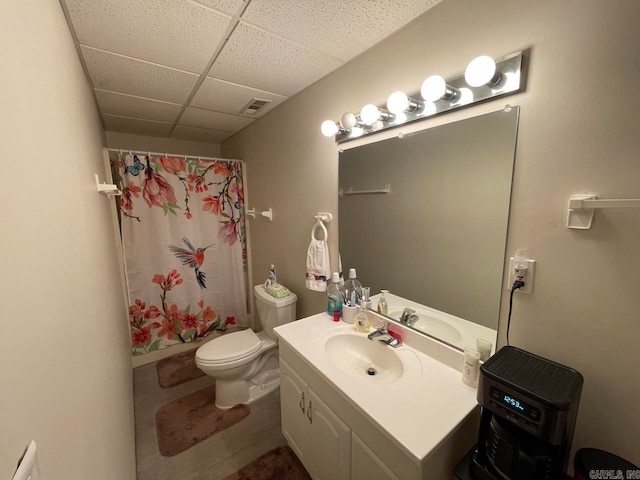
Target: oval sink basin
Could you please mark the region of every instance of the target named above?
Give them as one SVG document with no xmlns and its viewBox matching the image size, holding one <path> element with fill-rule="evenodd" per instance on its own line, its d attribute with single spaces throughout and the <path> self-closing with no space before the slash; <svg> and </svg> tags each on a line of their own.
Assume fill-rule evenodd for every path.
<svg viewBox="0 0 640 480">
<path fill-rule="evenodd" d="M 355 333 L 346 332 L 329 336 L 324 343 L 324 351 L 327 357 L 334 366 L 353 376 L 377 383 L 391 383 L 400 379 L 405 371 L 402 360 L 395 349 L 381 342 L 368 339 L 366 335 Z"/>
<path fill-rule="evenodd" d="M 454 326 L 446 322 L 421 311 L 415 311 L 419 318 L 411 327 L 428 334 L 452 345 L 457 345 L 461 342 L 462 338 L 460 331 Z M 404 309 L 394 310 L 389 311 L 389 316 L 399 320 Z"/>
</svg>

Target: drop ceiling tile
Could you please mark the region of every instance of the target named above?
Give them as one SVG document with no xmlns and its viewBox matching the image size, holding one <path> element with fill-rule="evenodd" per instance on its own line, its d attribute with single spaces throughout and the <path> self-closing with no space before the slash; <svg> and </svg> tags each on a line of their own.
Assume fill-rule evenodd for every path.
<svg viewBox="0 0 640 480">
<path fill-rule="evenodd" d="M 95 88 L 144 97 L 164 101 L 183 104 L 191 92 L 198 78 L 197 75 L 175 70 L 86 47 L 81 47 L 82 53 Z"/>
<path fill-rule="evenodd" d="M 223 38 L 231 18 L 185 0 L 66 0 L 72 22 L 77 33 L 80 44 L 86 45 L 143 60 L 200 74 L 211 57 L 217 45 Z"/>
<path fill-rule="evenodd" d="M 206 77 L 204 81 L 198 90 L 191 103 L 192 106 L 233 114 L 237 114 L 241 113 L 251 100 L 255 98 L 263 100 L 270 100 L 271 102 L 249 118 L 259 118 L 279 104 L 285 101 L 287 97 L 264 91 L 255 89 L 209 77 Z"/>
<path fill-rule="evenodd" d="M 202 127 L 225 132 L 237 132 L 254 121 L 252 119 L 224 113 L 216 112 L 198 108 L 188 107 L 178 122 L 183 125 Z"/>
<path fill-rule="evenodd" d="M 153 100 L 144 98 L 107 91 L 101 90 L 96 90 L 95 93 L 102 113 L 135 118 L 173 123 L 181 109 L 181 105 Z"/>
<path fill-rule="evenodd" d="M 204 142 L 217 144 L 222 142 L 234 133 L 224 132 L 203 128 L 181 125 L 177 125 L 172 133 L 170 138 L 192 141 Z"/>
<path fill-rule="evenodd" d="M 342 63 L 332 58 L 248 25 L 240 23 L 225 46 L 209 73 L 209 76 L 272 92 L 287 96 L 291 96 L 340 66 Z M 283 2 L 288 4 L 296 2 Z"/>
<path fill-rule="evenodd" d="M 231 15 L 235 15 L 240 9 L 244 5 L 245 1 L 243 0 L 194 0 L 195 2 L 225 13 Z"/>
<path fill-rule="evenodd" d="M 290 1 L 252 0 L 241 18 L 276 34 L 346 61 L 354 57 L 408 23 L 440 2 L 442 0 L 405 0 L 401 2 L 385 0 L 358 0 Z"/>
<path fill-rule="evenodd" d="M 108 115 L 103 115 L 105 123 L 105 128 L 107 131 L 122 132 L 132 134 L 162 137 L 168 137 L 171 129 L 171 123 L 155 122 L 146 120 Z"/>
</svg>

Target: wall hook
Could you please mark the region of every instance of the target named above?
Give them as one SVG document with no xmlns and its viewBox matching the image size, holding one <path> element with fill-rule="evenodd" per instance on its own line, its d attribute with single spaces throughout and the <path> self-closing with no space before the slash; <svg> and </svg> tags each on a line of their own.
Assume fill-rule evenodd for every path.
<svg viewBox="0 0 640 480">
<path fill-rule="evenodd" d="M 261 210 L 260 215 L 270 220 L 271 222 L 273 219 L 273 212 L 271 208 L 267 209 L 269 210 L 262 211 Z M 251 217 L 255 219 L 256 217 L 257 212 L 255 206 L 254 208 L 248 209 L 245 211 L 246 215 Z"/>
<path fill-rule="evenodd" d="M 98 174 L 95 174 L 95 177 L 97 189 L 98 192 L 108 197 L 118 196 L 122 195 L 122 193 L 115 184 L 100 183 L 99 180 Z"/>
<path fill-rule="evenodd" d="M 261 215 L 266 218 L 270 221 L 273 221 L 273 212 L 271 208 L 267 209 L 269 210 L 263 211 L 262 210 Z"/>
</svg>

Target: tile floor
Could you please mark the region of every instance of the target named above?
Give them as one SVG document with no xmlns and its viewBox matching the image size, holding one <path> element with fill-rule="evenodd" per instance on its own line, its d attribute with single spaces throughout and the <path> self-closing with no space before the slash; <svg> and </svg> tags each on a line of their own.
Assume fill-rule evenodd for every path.
<svg viewBox="0 0 640 480">
<path fill-rule="evenodd" d="M 251 411 L 249 416 L 236 424 L 173 457 L 162 457 L 158 450 L 155 422 L 155 412 L 159 407 L 205 387 L 213 383 L 213 379 L 206 376 L 166 389 L 159 387 L 155 363 L 134 369 L 134 390 L 136 437 L 137 480 L 220 480 L 235 472 L 251 461 L 277 446 L 287 444 L 281 433 L 280 418 L 280 401 L 279 390 L 250 405 Z"/>
</svg>

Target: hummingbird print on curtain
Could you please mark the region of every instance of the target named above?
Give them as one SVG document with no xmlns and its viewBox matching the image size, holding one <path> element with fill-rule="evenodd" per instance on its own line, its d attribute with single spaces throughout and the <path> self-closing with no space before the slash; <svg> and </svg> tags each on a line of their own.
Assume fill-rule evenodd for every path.
<svg viewBox="0 0 640 480">
<path fill-rule="evenodd" d="M 175 344 L 197 341 L 214 332 L 224 333 L 229 325 L 247 325 L 246 245 L 242 167 L 241 161 L 161 155 L 121 154 L 113 162 L 118 168 L 122 193 L 119 204 L 126 270 L 133 355 L 140 355 Z"/>
<path fill-rule="evenodd" d="M 202 289 L 206 288 L 205 283 L 206 274 L 199 269 L 202 267 L 204 260 L 204 252 L 213 245 L 202 248 L 194 248 L 191 242 L 187 238 L 183 237 L 182 242 L 186 245 L 187 249 L 175 246 L 176 245 L 169 245 L 169 248 L 183 264 L 193 269 L 195 274 L 197 283 Z"/>
</svg>

